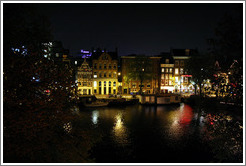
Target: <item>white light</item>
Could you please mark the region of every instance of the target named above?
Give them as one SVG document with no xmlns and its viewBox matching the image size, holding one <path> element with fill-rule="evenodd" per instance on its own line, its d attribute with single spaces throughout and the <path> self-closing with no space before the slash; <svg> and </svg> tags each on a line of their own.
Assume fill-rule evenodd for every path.
<svg viewBox="0 0 246 166">
<path fill-rule="evenodd" d="M 97 83 L 98 82 L 94 81 L 94 87 L 97 87 Z"/>
<path fill-rule="evenodd" d="M 35 78 L 36 77 L 33 77 L 33 81 Z"/>
<path fill-rule="evenodd" d="M 47 55 L 44 55 L 45 58 L 47 58 Z"/>
<path fill-rule="evenodd" d="M 75 65 L 77 65 L 77 61 L 75 61 Z"/>
<path fill-rule="evenodd" d="M 97 75 L 94 75 L 94 78 L 97 78 Z"/>
</svg>

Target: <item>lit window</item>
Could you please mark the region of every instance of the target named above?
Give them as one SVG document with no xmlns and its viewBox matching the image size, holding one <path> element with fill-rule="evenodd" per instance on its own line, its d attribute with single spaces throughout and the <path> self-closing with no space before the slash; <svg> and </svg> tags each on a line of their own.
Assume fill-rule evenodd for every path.
<svg viewBox="0 0 246 166">
<path fill-rule="evenodd" d="M 169 68 L 169 72 L 172 73 L 172 68 Z"/>
<path fill-rule="evenodd" d="M 169 74 L 169 79 L 172 79 L 172 74 Z"/>
<path fill-rule="evenodd" d="M 180 74 L 183 74 L 183 68 L 180 68 Z"/>
<path fill-rule="evenodd" d="M 97 87 L 97 83 L 98 82 L 94 81 L 94 87 Z"/>
<path fill-rule="evenodd" d="M 161 79 L 164 79 L 164 74 L 161 74 Z"/>
<path fill-rule="evenodd" d="M 178 75 L 179 73 L 179 69 L 177 68 L 175 68 L 175 74 Z"/>
<path fill-rule="evenodd" d="M 165 80 L 165 85 L 168 85 L 168 80 Z"/>
<path fill-rule="evenodd" d="M 169 85 L 172 85 L 172 80 L 169 80 Z"/>
<path fill-rule="evenodd" d="M 178 77 L 175 77 L 175 83 L 178 83 Z"/>
<path fill-rule="evenodd" d="M 162 68 L 162 72 L 164 72 L 164 68 Z"/>
<path fill-rule="evenodd" d="M 165 79 L 168 79 L 168 74 L 165 74 Z"/>
<path fill-rule="evenodd" d="M 168 68 L 166 68 L 166 73 L 168 73 Z"/>
</svg>

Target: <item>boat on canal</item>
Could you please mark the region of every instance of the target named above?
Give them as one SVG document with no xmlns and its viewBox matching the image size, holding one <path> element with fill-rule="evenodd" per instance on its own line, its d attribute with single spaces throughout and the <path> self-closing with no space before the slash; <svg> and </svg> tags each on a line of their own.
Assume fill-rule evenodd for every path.
<svg viewBox="0 0 246 166">
<path fill-rule="evenodd" d="M 143 95 L 139 96 L 139 101 L 141 104 L 148 105 L 160 105 L 173 104 L 177 104 L 181 103 L 181 95 L 175 94 L 161 94 L 157 95 Z"/>
<path fill-rule="evenodd" d="M 109 102 L 96 101 L 94 102 L 90 103 L 86 103 L 85 102 L 84 107 L 92 108 L 101 107 L 105 107 L 109 105 Z"/>
</svg>

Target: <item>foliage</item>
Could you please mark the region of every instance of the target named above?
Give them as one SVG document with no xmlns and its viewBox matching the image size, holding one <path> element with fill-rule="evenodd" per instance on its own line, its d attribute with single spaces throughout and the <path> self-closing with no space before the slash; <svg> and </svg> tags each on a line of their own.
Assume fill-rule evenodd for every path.
<svg viewBox="0 0 246 166">
<path fill-rule="evenodd" d="M 149 58 L 145 56 L 141 55 L 137 56 L 135 56 L 135 58 L 131 61 L 130 68 L 129 66 L 128 71 L 129 75 L 128 76 L 130 80 L 140 81 L 140 94 L 142 93 L 142 89 L 143 83 L 144 81 L 152 79 L 153 75 L 152 70 L 152 64 Z"/>
<path fill-rule="evenodd" d="M 85 161 L 86 153 L 90 147 L 87 141 L 75 145 L 84 144 L 82 149 L 76 149 L 74 155 L 67 155 L 66 150 L 70 148 L 76 148 L 73 144 L 80 141 L 82 136 L 84 138 L 86 133 L 79 133 L 75 134 L 69 133 L 63 128 L 64 124 L 69 124 L 74 121 L 75 116 L 69 108 L 76 100 L 74 81 L 72 77 L 73 69 L 68 65 L 63 63 L 62 60 L 56 60 L 52 58 L 48 59 L 43 56 L 42 45 L 43 42 L 49 42 L 51 38 L 50 28 L 47 20 L 41 15 L 37 11 L 31 4 L 4 4 L 4 41 L 3 92 L 3 117 L 4 121 L 3 125 L 4 155 L 4 162 L 56 162 L 77 161 L 81 158 L 81 162 Z M 19 51 L 13 51 L 12 48 L 17 49 Z M 59 155 L 63 160 L 60 160 Z M 23 52 L 25 48 L 26 52 Z"/>
<path fill-rule="evenodd" d="M 193 55 L 186 63 L 186 68 L 192 76 L 192 80 L 195 84 L 195 88 L 198 84 L 200 88 L 200 95 L 201 93 L 201 86 L 204 80 L 204 79 L 208 79 L 212 77 L 213 69 L 213 61 L 214 63 L 213 57 L 212 57 L 208 55 Z M 196 90 L 195 91 L 196 93 Z"/>
</svg>

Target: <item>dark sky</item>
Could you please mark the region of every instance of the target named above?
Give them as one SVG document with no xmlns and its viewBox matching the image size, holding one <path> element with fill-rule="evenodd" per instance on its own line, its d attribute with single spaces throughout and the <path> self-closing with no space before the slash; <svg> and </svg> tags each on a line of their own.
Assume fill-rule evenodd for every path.
<svg viewBox="0 0 246 166">
<path fill-rule="evenodd" d="M 207 48 L 206 39 L 213 36 L 215 28 L 218 22 L 226 12 L 232 12 L 237 4 L 208 4 L 204 3 L 192 4 L 170 4 L 166 3 L 152 4 L 87 4 L 83 3 L 75 4 L 65 4 L 38 4 L 40 8 L 50 19 L 53 29 L 54 39 L 62 41 L 65 48 L 70 49 L 71 55 L 75 55 L 81 49 L 101 48 L 105 48 L 110 51 L 114 51 L 117 46 L 119 55 L 137 54 L 156 55 L 160 53 L 169 51 L 170 47 L 175 48 L 197 48 L 200 52 L 204 52 Z"/>
</svg>

